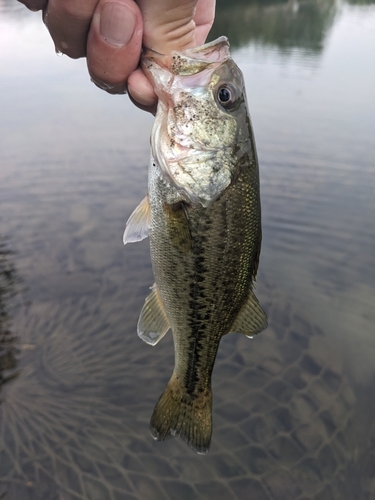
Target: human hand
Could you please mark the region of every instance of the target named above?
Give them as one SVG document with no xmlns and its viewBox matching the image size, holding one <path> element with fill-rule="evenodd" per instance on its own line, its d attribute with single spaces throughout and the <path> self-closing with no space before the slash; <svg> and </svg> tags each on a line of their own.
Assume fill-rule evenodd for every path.
<svg viewBox="0 0 375 500">
<path fill-rule="evenodd" d="M 214 20 L 215 0 L 29 0 L 18 0 L 32 10 L 43 10 L 43 18 L 57 49 L 72 58 L 86 57 L 89 72 L 94 83 L 110 93 L 120 94 L 128 90 L 131 98 L 137 106 L 150 111 L 155 109 L 157 98 L 151 85 L 139 66 L 142 45 L 161 53 L 167 54 L 174 50 L 181 50 L 204 43 Z"/>
</svg>

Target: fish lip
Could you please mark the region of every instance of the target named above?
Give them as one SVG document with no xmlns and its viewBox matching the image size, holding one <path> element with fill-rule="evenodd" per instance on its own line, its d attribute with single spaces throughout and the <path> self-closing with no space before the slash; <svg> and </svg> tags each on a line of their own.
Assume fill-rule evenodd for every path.
<svg viewBox="0 0 375 500">
<path fill-rule="evenodd" d="M 180 52 L 176 51 L 172 52 L 175 54 L 181 54 L 196 60 L 203 61 L 218 62 L 222 62 L 222 60 L 219 61 L 219 57 L 224 57 L 223 61 L 231 55 L 229 53 L 230 45 L 227 37 L 222 36 L 212 41 L 197 47 L 192 47 Z"/>
<path fill-rule="evenodd" d="M 161 54 L 151 48 L 143 47 L 141 62 L 142 66 L 146 73 L 155 71 L 155 66 L 162 69 L 165 69 L 175 75 L 186 76 L 190 76 L 198 73 L 212 66 L 216 66 L 222 63 L 231 56 L 229 50 L 230 46 L 227 37 L 221 36 L 215 40 L 200 46 L 186 49 L 183 51 L 173 51 L 169 54 Z"/>
</svg>

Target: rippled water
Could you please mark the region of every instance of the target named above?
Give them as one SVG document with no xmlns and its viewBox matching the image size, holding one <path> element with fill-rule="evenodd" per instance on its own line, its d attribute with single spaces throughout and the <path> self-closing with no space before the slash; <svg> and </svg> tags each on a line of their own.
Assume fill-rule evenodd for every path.
<svg viewBox="0 0 375 500">
<path fill-rule="evenodd" d="M 147 241 L 123 249 L 122 235 L 126 220 L 146 191 L 149 132 L 153 118 L 133 107 L 124 96 L 108 96 L 90 83 L 84 62 L 56 56 L 39 14 L 31 13 L 15 2 L 0 1 L 0 496 L 8 500 L 137 499 L 253 498 L 257 500 L 375 499 L 375 438 L 373 389 L 375 378 L 375 147 L 375 6 L 369 2 L 345 3 L 322 1 L 248 3 L 239 1 L 229 9 L 224 1 L 218 2 L 217 20 L 212 36 L 228 34 L 234 48 L 233 55 L 244 72 L 260 162 L 264 234 L 257 293 L 269 315 L 270 328 L 252 340 L 233 335 L 223 339 L 213 376 L 214 424 L 212 447 L 207 457 L 197 456 L 177 439 L 162 443 L 153 442 L 147 427 L 153 407 L 173 369 L 173 348 L 170 336 L 153 349 L 139 340 L 136 334 L 137 317 L 153 280 Z"/>
</svg>

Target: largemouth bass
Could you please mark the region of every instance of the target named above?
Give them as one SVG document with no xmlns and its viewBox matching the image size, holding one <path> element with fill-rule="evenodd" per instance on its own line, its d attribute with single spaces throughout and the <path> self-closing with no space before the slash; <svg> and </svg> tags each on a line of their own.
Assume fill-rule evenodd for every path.
<svg viewBox="0 0 375 500">
<path fill-rule="evenodd" d="M 154 410 L 150 426 L 152 435 L 157 441 L 179 435 L 193 450 L 203 454 L 209 450 L 212 431 L 212 407 L 211 376 L 221 337 L 230 332 L 238 332 L 251 337 L 267 327 L 267 318 L 253 292 L 253 285 L 257 272 L 261 243 L 261 214 L 257 155 L 247 106 L 242 73 L 231 58 L 227 38 L 221 37 L 215 41 L 195 48 L 165 56 L 146 49 L 141 62 L 160 99 L 151 136 L 151 158 L 149 171 L 148 194 L 129 218 L 124 235 L 124 243 L 139 241 L 149 235 L 155 284 L 142 309 L 138 324 L 138 335 L 149 344 L 154 345 L 172 328 L 175 350 L 175 366 L 172 376 Z"/>
</svg>

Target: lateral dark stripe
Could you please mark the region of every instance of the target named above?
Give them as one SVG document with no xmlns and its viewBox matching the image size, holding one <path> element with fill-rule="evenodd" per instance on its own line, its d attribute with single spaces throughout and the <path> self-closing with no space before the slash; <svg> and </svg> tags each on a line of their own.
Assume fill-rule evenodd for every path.
<svg viewBox="0 0 375 500">
<path fill-rule="evenodd" d="M 202 369 L 202 364 L 207 365 L 206 356 L 212 357 L 210 363 L 213 367 L 219 343 L 215 345 L 208 346 L 207 328 L 211 328 L 210 319 L 210 306 L 208 302 L 210 297 L 206 297 L 206 288 L 205 283 L 207 276 L 210 271 L 207 264 L 207 258 L 206 253 L 209 249 L 210 241 L 210 231 L 212 223 L 207 209 L 202 209 L 198 231 L 194 236 L 192 247 L 193 271 L 190 276 L 189 297 L 189 317 L 188 321 L 190 333 L 189 339 L 187 368 L 185 375 L 185 387 L 190 397 L 197 396 L 199 390 L 203 390 Z M 222 217 L 222 232 L 226 233 L 226 216 Z M 210 373 L 204 373 L 206 379 L 211 377 L 211 370 Z M 221 215 L 227 213 L 224 206 Z"/>
</svg>

